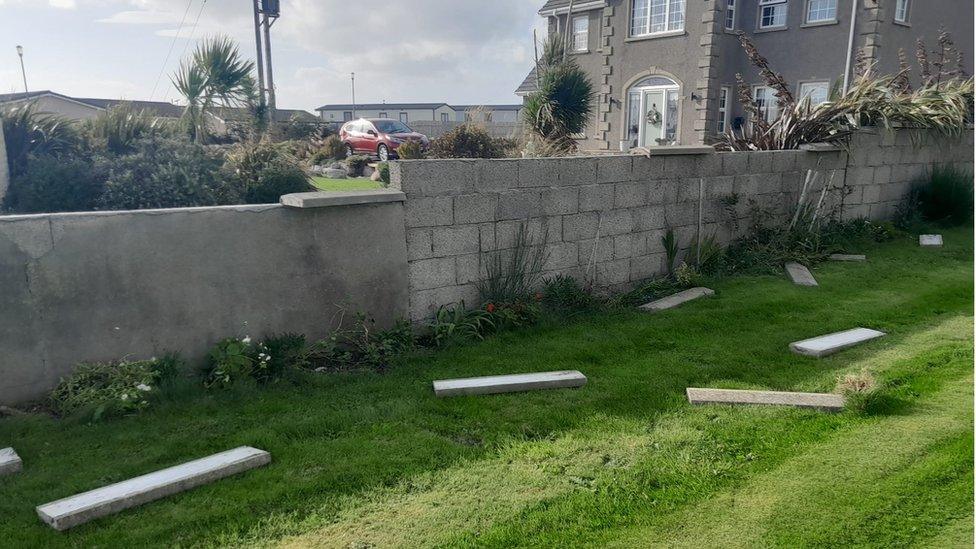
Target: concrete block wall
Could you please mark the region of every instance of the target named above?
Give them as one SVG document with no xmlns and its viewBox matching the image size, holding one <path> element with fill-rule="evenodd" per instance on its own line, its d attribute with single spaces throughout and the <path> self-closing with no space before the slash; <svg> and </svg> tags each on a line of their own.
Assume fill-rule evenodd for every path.
<svg viewBox="0 0 976 549">
<path fill-rule="evenodd" d="M 943 139 L 904 130 L 896 133 L 863 132 L 853 138 L 848 150 L 823 152 L 769 151 L 641 156 L 602 156 L 536 159 L 403 161 L 392 164 L 392 186 L 405 194 L 410 316 L 415 319 L 427 317 L 439 307 L 464 300 L 469 306 L 478 302 L 477 282 L 484 278 L 486 261 L 494 254 L 511 248 L 518 226 L 524 223 L 537 246 L 545 238 L 549 256 L 543 270 L 546 277 L 562 272 L 592 283 L 597 290 L 620 291 L 666 271 L 662 236 L 672 228 L 684 250 L 697 238 L 701 214 L 701 234 L 725 243 L 745 230 L 751 206 L 764 208 L 783 222 L 794 210 L 808 169 L 823 174 L 808 190 L 807 202 L 817 203 L 824 185 L 831 183 L 822 207 L 846 218 L 889 218 L 912 182 L 922 177 L 933 165 L 951 163 L 972 171 L 972 131 L 958 139 Z M 738 205 L 729 208 L 728 197 L 738 195 Z"/>
</svg>

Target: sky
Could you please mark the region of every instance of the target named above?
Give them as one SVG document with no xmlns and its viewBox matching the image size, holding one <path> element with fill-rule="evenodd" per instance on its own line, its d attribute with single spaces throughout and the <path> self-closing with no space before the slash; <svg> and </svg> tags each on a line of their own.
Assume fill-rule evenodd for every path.
<svg viewBox="0 0 976 549">
<path fill-rule="evenodd" d="M 312 110 L 326 103 L 351 103 L 350 72 L 356 72 L 356 102 L 444 102 L 458 104 L 504 104 L 521 102 L 513 93 L 533 64 L 532 30 L 545 28 L 537 12 L 544 0 L 282 0 L 281 17 L 272 28 L 273 61 L 278 107 Z M 254 57 L 253 13 L 251 0 L 0 0 L 0 94 L 24 90 L 15 45 L 23 45 L 29 90 L 48 89 L 76 97 L 177 101 L 179 96 L 169 81 L 181 58 L 190 53 L 200 38 L 223 33 L 238 41 L 242 53 L 250 60 Z"/>
</svg>

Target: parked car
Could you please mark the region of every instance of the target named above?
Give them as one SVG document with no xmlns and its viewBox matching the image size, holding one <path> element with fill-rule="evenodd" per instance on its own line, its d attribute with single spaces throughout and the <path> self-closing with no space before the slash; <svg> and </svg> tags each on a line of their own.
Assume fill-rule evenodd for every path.
<svg viewBox="0 0 976 549">
<path fill-rule="evenodd" d="M 362 118 L 345 123 L 339 131 L 339 136 L 345 145 L 347 157 L 356 154 L 364 154 L 378 157 L 381 161 L 385 161 L 396 156 L 396 149 L 403 143 L 407 141 L 418 141 L 423 149 L 427 148 L 429 141 L 428 136 L 415 132 L 405 124 L 397 120 L 380 118 L 374 119 L 366 119 Z"/>
</svg>

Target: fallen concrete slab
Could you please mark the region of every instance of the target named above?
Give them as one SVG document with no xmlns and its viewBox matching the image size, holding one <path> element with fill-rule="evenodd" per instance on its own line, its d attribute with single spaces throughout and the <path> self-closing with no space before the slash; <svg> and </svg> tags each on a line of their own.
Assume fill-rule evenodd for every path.
<svg viewBox="0 0 976 549">
<path fill-rule="evenodd" d="M 640 306 L 639 309 L 647 311 L 660 311 L 673 308 L 690 301 L 700 298 L 714 295 L 714 291 L 707 288 L 699 287 L 689 289 Z"/>
<path fill-rule="evenodd" d="M 801 264 L 795 262 L 785 263 L 785 270 L 795 285 L 814 287 L 819 285 L 807 267 Z"/>
<path fill-rule="evenodd" d="M 843 410 L 845 401 L 843 396 L 834 394 L 740 390 L 689 388 L 685 390 L 690 404 L 769 405 L 816 409 L 834 412 Z"/>
<path fill-rule="evenodd" d="M 920 235 L 919 240 L 920 246 L 927 247 L 939 247 L 943 246 L 943 236 L 939 234 L 937 235 Z"/>
<path fill-rule="evenodd" d="M 850 254 L 833 254 L 827 257 L 830 261 L 852 262 L 862 262 L 867 260 L 867 257 L 864 255 Z"/>
<path fill-rule="evenodd" d="M 83 523 L 202 485 L 248 470 L 268 464 L 272 460 L 269 452 L 249 447 L 241 447 L 127 480 L 39 506 L 35 508 L 41 520 L 58 530 L 65 530 Z"/>
<path fill-rule="evenodd" d="M 555 371 L 549 372 L 493 376 L 434 381 L 433 386 L 436 397 L 442 397 L 507 393 L 546 389 L 583 387 L 588 380 L 580 371 Z"/>
<path fill-rule="evenodd" d="M 22 461 L 14 449 L 9 447 L 7 448 L 0 449 L 0 476 L 16 473 L 22 470 Z"/>
<path fill-rule="evenodd" d="M 791 343 L 789 348 L 795 353 L 818 358 L 830 355 L 865 342 L 887 335 L 883 332 L 865 328 L 855 328 L 855 329 L 839 332 L 797 342 Z"/>
</svg>

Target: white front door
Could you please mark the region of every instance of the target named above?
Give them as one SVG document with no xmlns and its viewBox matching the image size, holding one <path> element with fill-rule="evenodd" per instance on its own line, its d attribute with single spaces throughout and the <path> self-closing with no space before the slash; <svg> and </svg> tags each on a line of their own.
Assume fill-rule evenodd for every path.
<svg viewBox="0 0 976 549">
<path fill-rule="evenodd" d="M 665 137 L 666 119 L 667 114 L 666 93 L 665 89 L 651 89 L 642 91 L 641 104 L 642 122 L 640 127 L 639 146 L 650 147 L 662 145 Z"/>
</svg>

